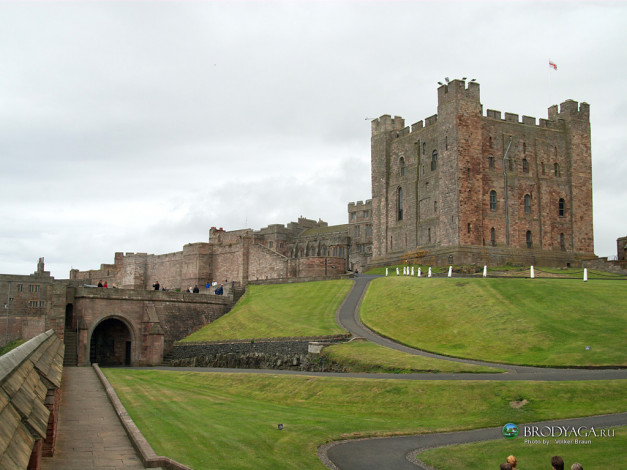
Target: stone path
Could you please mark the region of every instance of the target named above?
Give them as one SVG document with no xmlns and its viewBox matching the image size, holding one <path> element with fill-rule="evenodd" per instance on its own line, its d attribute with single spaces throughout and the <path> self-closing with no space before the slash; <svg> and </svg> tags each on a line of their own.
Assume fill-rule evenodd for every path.
<svg viewBox="0 0 627 470">
<path fill-rule="evenodd" d="M 84 470 L 89 469 L 116 470 L 143 470 L 144 466 L 136 453 L 108 399 L 102 385 L 91 367 L 68 367 L 63 369 L 62 396 L 60 410 L 60 417 L 57 430 L 56 450 L 54 458 L 43 458 L 42 470 Z"/>
</svg>

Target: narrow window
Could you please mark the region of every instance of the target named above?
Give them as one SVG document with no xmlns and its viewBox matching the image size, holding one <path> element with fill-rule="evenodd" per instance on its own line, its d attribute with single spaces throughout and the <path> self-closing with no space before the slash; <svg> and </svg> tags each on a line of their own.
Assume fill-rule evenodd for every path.
<svg viewBox="0 0 627 470">
<path fill-rule="evenodd" d="M 428 242 L 431 243 L 431 230 L 432 229 L 428 228 Z"/>
<path fill-rule="evenodd" d="M 471 232 L 471 223 L 468 223 L 467 226 L 467 233 L 470 234 Z"/>
<path fill-rule="evenodd" d="M 426 144 L 427 143 L 423 142 L 423 148 L 422 152 L 424 156 L 426 153 Z"/>
<path fill-rule="evenodd" d="M 356 220 L 356 213 L 354 212 L 352 213 L 351 214 L 351 220 L 354 221 Z"/>
<path fill-rule="evenodd" d="M 429 182 L 426 182 L 425 185 L 425 192 L 428 192 L 429 190 Z"/>
<path fill-rule="evenodd" d="M 526 143 L 523 142 L 523 154 L 526 154 L 527 146 L 526 148 Z"/>
<path fill-rule="evenodd" d="M 496 191 L 494 190 L 493 189 L 490 193 L 490 209 L 491 211 L 495 211 L 496 209 L 497 200 L 496 199 Z"/>
<path fill-rule="evenodd" d="M 445 150 L 448 150 L 448 136 L 445 136 Z"/>
<path fill-rule="evenodd" d="M 434 201 L 434 213 L 437 212 L 437 201 Z"/>
<path fill-rule="evenodd" d="M 556 177 L 560 177 L 561 175 L 559 163 L 555 162 L 557 163 L 554 163 L 554 176 Z"/>
<path fill-rule="evenodd" d="M 492 137 L 489 137 L 489 147 L 492 148 L 493 148 L 493 142 Z"/>
<path fill-rule="evenodd" d="M 557 157 L 557 147 L 554 147 L 554 157 Z"/>
<path fill-rule="evenodd" d="M 491 154 L 488 158 L 489 166 L 491 169 L 495 167 L 494 158 Z"/>
<path fill-rule="evenodd" d="M 393 236 L 390 236 L 390 249 L 393 249 Z"/>
<path fill-rule="evenodd" d="M 524 196 L 524 210 L 525 214 L 530 214 L 531 212 L 531 198 L 528 194 Z"/>
<path fill-rule="evenodd" d="M 526 234 L 526 243 L 528 248 L 531 248 L 532 246 L 532 235 L 531 231 L 527 231 Z"/>
<path fill-rule="evenodd" d="M 560 217 L 564 217 L 565 215 L 565 200 L 562 198 L 560 198 L 558 204 L 558 213 Z"/>
<path fill-rule="evenodd" d="M 273 241 L 269 241 L 269 248 L 273 248 Z"/>
<path fill-rule="evenodd" d="M 527 159 L 526 158 L 522 160 L 523 173 L 527 173 L 529 172 L 528 163 Z"/>
<path fill-rule="evenodd" d="M 565 238 L 564 233 L 560 233 L 560 247 L 562 251 L 565 251 Z"/>
<path fill-rule="evenodd" d="M 400 171 L 400 175 L 403 176 L 405 175 L 405 160 L 402 156 L 399 161 Z"/>
<path fill-rule="evenodd" d="M 18 284 L 17 287 L 18 292 L 22 292 L 23 290 L 23 286 L 22 284 Z"/>
<path fill-rule="evenodd" d="M 369 210 L 364 210 L 363 213 L 363 218 L 368 218 L 369 216 Z"/>
<path fill-rule="evenodd" d="M 468 199 L 470 202 L 471 198 L 471 190 L 468 190 Z"/>
<path fill-rule="evenodd" d="M 491 245 L 494 246 L 496 245 L 495 229 L 493 226 L 490 231 L 490 237 Z"/>
<path fill-rule="evenodd" d="M 438 158 L 438 154 L 437 150 L 434 150 L 432 153 L 431 167 L 431 171 L 433 171 L 437 170 Z"/>
<path fill-rule="evenodd" d="M 403 191 L 401 187 L 400 186 L 397 190 L 397 220 L 403 220 Z"/>
<path fill-rule="evenodd" d="M 513 171 L 514 168 L 513 161 L 512 159 L 508 159 L 508 165 L 509 171 Z"/>
</svg>

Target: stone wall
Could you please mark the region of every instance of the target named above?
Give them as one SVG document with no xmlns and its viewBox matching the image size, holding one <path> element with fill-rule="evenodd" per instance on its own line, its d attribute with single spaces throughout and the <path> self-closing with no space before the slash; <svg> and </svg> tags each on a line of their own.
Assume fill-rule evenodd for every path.
<svg viewBox="0 0 627 470">
<path fill-rule="evenodd" d="M 333 336 L 268 340 L 254 340 L 227 342 L 179 343 L 175 344 L 170 355 L 170 364 L 174 366 L 187 367 L 212 367 L 235 368 L 303 370 L 311 371 L 332 370 L 340 371 L 338 366 L 320 357 L 319 352 L 319 344 L 332 344 L 346 341 L 350 335 L 335 335 Z M 312 349 L 317 353 L 310 353 L 310 346 L 313 342 L 317 347 Z"/>
<path fill-rule="evenodd" d="M 0 357 L 0 424 L 0 467 L 10 469 L 29 468 L 35 470 L 40 469 L 42 456 L 53 456 L 56 437 L 56 429 L 60 397 L 59 389 L 61 385 L 64 349 L 63 344 L 52 330 L 48 330 L 6 354 Z"/>
<path fill-rule="evenodd" d="M 591 166 L 589 105 L 570 100 L 549 109 L 547 120 L 507 113 L 502 119 L 500 111 L 489 110 L 483 117 L 478 84 L 455 80 L 438 88 L 438 114 L 407 128 L 402 117 L 382 116 L 372 122 L 371 159 L 372 165 L 373 263 L 400 258 L 406 253 L 456 247 L 481 247 L 488 244 L 513 250 L 511 262 L 537 255 L 525 250 L 564 251 L 576 256 L 593 256 Z M 495 204 L 490 202 L 492 191 L 495 195 Z"/>
</svg>

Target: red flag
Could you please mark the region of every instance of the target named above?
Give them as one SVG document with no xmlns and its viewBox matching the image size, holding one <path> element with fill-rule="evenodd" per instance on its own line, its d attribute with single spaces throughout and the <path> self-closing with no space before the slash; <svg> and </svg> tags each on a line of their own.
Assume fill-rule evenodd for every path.
<svg viewBox="0 0 627 470">
<path fill-rule="evenodd" d="M 549 66 L 555 70 L 557 70 L 557 65 L 553 62 L 550 60 L 549 61 Z"/>
</svg>

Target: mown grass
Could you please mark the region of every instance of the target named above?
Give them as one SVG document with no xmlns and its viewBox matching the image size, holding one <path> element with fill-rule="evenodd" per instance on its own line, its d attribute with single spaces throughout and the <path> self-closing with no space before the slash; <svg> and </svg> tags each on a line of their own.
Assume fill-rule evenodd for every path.
<svg viewBox="0 0 627 470">
<path fill-rule="evenodd" d="M 502 425 L 508 422 L 522 423 L 542 420 L 620 412 L 627 409 L 626 381 L 554 382 L 514 382 L 377 380 L 302 376 L 274 376 L 255 374 L 211 374 L 146 370 L 104 369 L 105 374 L 115 388 L 128 412 L 158 454 L 171 457 L 196 469 L 234 470 L 255 468 L 262 469 L 325 469 L 316 456 L 316 447 L 328 441 L 345 438 L 469 429 Z M 509 403 L 524 398 L 530 403 L 516 410 Z M 284 431 L 276 430 L 279 423 L 284 425 Z"/>
<path fill-rule="evenodd" d="M 0 356 L 1 356 L 16 348 L 17 347 L 26 342 L 27 341 L 22 339 L 19 339 L 11 341 L 1 348 L 0 349 Z"/>
<path fill-rule="evenodd" d="M 570 469 L 573 462 L 580 462 L 585 470 L 603 470 L 622 466 L 619 463 L 624 457 L 627 446 L 627 427 L 612 427 L 615 436 L 611 438 L 592 437 L 578 439 L 591 440 L 591 444 L 557 444 L 553 438 L 548 438 L 549 445 L 525 443 L 524 438 L 519 437 L 512 440 L 501 440 L 447 447 L 430 450 L 420 454 L 418 458 L 424 462 L 440 470 L 456 470 L 460 469 L 473 470 L 498 469 L 500 464 L 505 462 L 508 455 L 515 455 L 520 469 L 550 469 L 551 456 L 560 455 L 566 463 L 565 468 Z"/>
<path fill-rule="evenodd" d="M 574 280 L 526 279 L 422 279 L 397 276 L 373 280 L 361 305 L 361 318 L 366 325 L 379 333 L 411 346 L 446 355 L 505 363 L 550 366 L 627 366 L 627 344 L 624 340 L 627 332 L 627 283 L 620 281 L 595 281 L 586 283 Z"/>
<path fill-rule="evenodd" d="M 359 340 L 345 343 L 324 347 L 322 354 L 330 360 L 342 364 L 348 372 L 391 373 L 418 373 L 422 372 L 463 373 L 493 373 L 504 372 L 504 370 L 495 368 L 462 363 L 413 355 L 381 346 L 365 340 Z"/>
<path fill-rule="evenodd" d="M 332 280 L 315 282 L 259 286 L 251 285 L 232 311 L 212 323 L 205 326 L 182 340 L 183 342 L 251 339 L 308 336 L 321 336 L 347 333 L 336 324 L 335 314 L 353 284 L 352 280 Z"/>
</svg>

